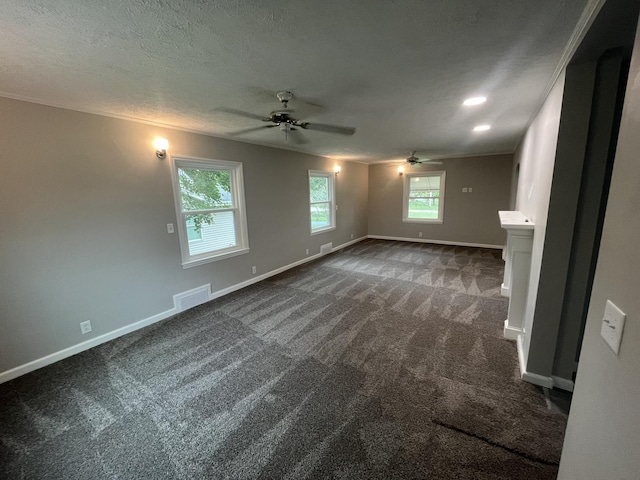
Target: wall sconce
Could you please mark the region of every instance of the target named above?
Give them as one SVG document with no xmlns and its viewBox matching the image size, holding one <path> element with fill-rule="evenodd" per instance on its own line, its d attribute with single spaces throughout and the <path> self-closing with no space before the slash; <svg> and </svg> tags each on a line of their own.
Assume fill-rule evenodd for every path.
<svg viewBox="0 0 640 480">
<path fill-rule="evenodd" d="M 334 172 L 336 176 L 341 172 L 341 166 L 337 165 L 334 168 Z"/>
<path fill-rule="evenodd" d="M 398 167 L 398 173 L 401 177 L 403 175 L 404 171 L 404 165 L 403 167 L 402 165 Z"/>
<path fill-rule="evenodd" d="M 166 155 L 168 147 L 168 140 L 163 138 L 156 138 L 154 142 L 154 146 L 156 149 L 156 155 L 159 159 L 163 159 L 166 158 Z"/>
</svg>

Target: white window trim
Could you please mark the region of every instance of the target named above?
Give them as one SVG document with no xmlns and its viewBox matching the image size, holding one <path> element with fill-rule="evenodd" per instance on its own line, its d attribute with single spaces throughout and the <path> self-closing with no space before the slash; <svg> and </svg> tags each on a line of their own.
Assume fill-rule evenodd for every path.
<svg viewBox="0 0 640 480">
<path fill-rule="evenodd" d="M 310 182 L 311 176 L 321 176 L 329 178 L 329 190 L 330 215 L 331 213 L 330 221 L 330 225 L 322 228 L 313 229 L 311 222 L 311 215 L 309 218 L 310 235 L 315 235 L 327 232 L 336 229 L 336 209 L 335 186 L 335 173 L 321 170 L 309 170 L 307 182 L 308 189 L 308 193 L 307 197 L 309 202 L 309 206 L 308 211 L 310 215 L 311 207 L 312 203 L 327 203 L 325 202 L 311 202 Z"/>
<path fill-rule="evenodd" d="M 249 247 L 243 173 L 243 165 L 239 162 L 226 161 L 179 155 L 171 155 L 171 170 L 174 198 L 183 269 L 189 268 L 244 254 L 250 251 Z M 237 207 L 230 209 L 219 209 L 215 210 L 235 211 L 235 226 L 237 246 L 191 256 L 189 252 L 189 242 L 184 217 L 187 213 L 182 210 L 182 202 L 178 174 L 178 165 L 187 167 L 226 170 L 231 171 L 231 181 Z"/>
<path fill-rule="evenodd" d="M 402 221 L 406 223 L 419 223 L 442 224 L 443 220 L 445 192 L 445 183 L 446 171 L 425 171 L 423 172 L 405 173 L 403 181 L 403 217 Z M 408 217 L 409 209 L 408 209 L 410 186 L 409 187 L 411 179 L 415 177 L 421 177 L 424 176 L 440 176 L 440 186 L 438 208 L 438 219 L 417 219 Z"/>
</svg>

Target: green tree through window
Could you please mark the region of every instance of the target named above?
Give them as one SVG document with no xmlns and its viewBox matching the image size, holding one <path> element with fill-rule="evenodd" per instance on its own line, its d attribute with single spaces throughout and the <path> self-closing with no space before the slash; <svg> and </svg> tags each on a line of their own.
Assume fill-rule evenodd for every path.
<svg viewBox="0 0 640 480">
<path fill-rule="evenodd" d="M 219 208 L 232 208 L 231 185 L 230 171 L 187 168 L 179 168 L 179 178 L 183 211 L 209 210 Z M 190 217 L 194 230 L 200 232 L 202 225 L 214 223 L 215 214 L 195 214 Z"/>
<path fill-rule="evenodd" d="M 182 259 L 182 265 L 186 268 L 249 252 L 242 169 L 242 164 L 238 162 L 182 157 L 173 157 L 172 177 L 175 195 L 177 216 L 179 220 L 178 229 Z"/>
<path fill-rule="evenodd" d="M 426 172 L 418 172 L 406 174 L 404 180 L 404 191 L 403 222 L 428 223 L 443 223 L 445 171 L 436 172 L 432 171 Z"/>
<path fill-rule="evenodd" d="M 335 228 L 334 205 L 335 200 L 334 193 L 334 174 L 328 172 L 316 171 L 309 171 L 309 178 L 310 213 L 311 231 L 312 233 Z"/>
</svg>

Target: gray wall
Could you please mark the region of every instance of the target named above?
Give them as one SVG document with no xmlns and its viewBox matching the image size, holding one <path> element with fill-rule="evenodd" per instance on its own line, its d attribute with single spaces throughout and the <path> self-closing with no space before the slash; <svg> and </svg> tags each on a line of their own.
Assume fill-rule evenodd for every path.
<svg viewBox="0 0 640 480">
<path fill-rule="evenodd" d="M 517 193 L 516 209 L 523 213 L 535 223 L 531 261 L 531 267 L 525 312 L 524 314 L 525 340 L 523 344 L 525 363 L 528 359 L 530 337 L 527 333 L 532 331 L 541 267 L 552 180 L 556 152 L 565 77 L 563 73 L 557 81 L 526 133 L 515 154 L 515 163 L 520 165 L 520 170 Z"/>
<path fill-rule="evenodd" d="M 558 479 L 563 480 L 626 480 L 637 479 L 640 471 L 640 456 L 637 449 L 640 444 L 640 417 L 638 413 L 638 401 L 640 397 L 640 297 L 637 292 L 640 281 L 640 257 L 637 250 L 640 240 L 640 167 L 638 161 L 640 121 L 640 34 L 635 42 L 615 162 L 602 239 L 583 344 Z M 600 331 L 605 302 L 608 298 L 627 314 L 619 357 L 615 355 L 600 336 Z"/>
<path fill-rule="evenodd" d="M 337 230 L 317 235 L 309 234 L 307 169 L 333 169 L 334 160 L 126 121 L 0 98 L 0 206 L 0 252 L 0 368 L 1 372 L 173 308 L 172 295 L 211 282 L 213 292 L 252 278 L 251 266 L 256 265 L 259 275 L 302 259 L 308 247 L 311 255 L 319 252 L 320 245 L 331 241 L 336 246 L 367 234 L 368 166 L 344 161 L 337 183 Z M 166 137 L 174 154 L 243 162 L 251 253 L 185 270 L 181 267 L 178 234 L 167 234 L 166 223 L 176 223 L 170 173 L 170 161 L 157 159 L 151 143 L 156 136 Z M 90 319 L 94 332 L 81 336 L 79 322 Z"/>
<path fill-rule="evenodd" d="M 520 168 L 519 159 L 514 154 L 513 161 L 512 172 L 510 193 L 509 210 L 513 211 L 516 210 L 517 198 L 517 191 L 520 173 Z"/>
<path fill-rule="evenodd" d="M 513 155 L 505 155 L 444 159 L 442 165 L 424 165 L 404 168 L 413 172 L 446 170 L 444 217 L 444 224 L 402 223 L 403 177 L 398 174 L 398 164 L 379 164 L 369 166 L 369 234 L 394 237 L 418 238 L 418 231 L 423 233 L 423 239 L 442 241 L 491 245 L 503 245 L 506 238 L 505 230 L 501 230 L 497 210 L 509 210 L 510 191 Z M 462 187 L 473 187 L 473 193 L 462 193 Z"/>
</svg>

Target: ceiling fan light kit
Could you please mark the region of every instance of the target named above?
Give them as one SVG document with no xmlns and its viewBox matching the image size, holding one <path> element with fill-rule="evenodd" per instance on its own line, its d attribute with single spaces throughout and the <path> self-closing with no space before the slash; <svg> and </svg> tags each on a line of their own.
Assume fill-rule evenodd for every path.
<svg viewBox="0 0 640 480">
<path fill-rule="evenodd" d="M 220 111 L 271 124 L 242 130 L 231 133 L 230 135 L 235 136 L 244 134 L 268 128 L 279 127 L 279 130 L 285 132 L 285 141 L 289 141 L 289 139 L 298 144 L 307 143 L 307 140 L 299 129 L 312 130 L 348 136 L 355 135 L 356 128 L 335 125 L 305 122 L 295 118 L 291 115 L 296 111 L 288 108 L 288 104 L 295 96 L 289 91 L 284 90 L 276 92 L 276 97 L 282 103 L 282 108 L 271 112 L 268 116 L 262 116 L 230 108 L 219 108 L 218 111 Z"/>
</svg>

